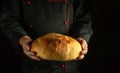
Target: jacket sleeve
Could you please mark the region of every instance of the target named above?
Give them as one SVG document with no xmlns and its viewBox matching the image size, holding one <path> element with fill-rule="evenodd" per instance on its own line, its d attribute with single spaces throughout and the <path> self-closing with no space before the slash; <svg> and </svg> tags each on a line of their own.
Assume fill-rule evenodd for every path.
<svg viewBox="0 0 120 73">
<path fill-rule="evenodd" d="M 0 10 L 2 10 L 0 16 L 0 30 L 1 30 L 3 35 L 4 35 L 9 39 L 10 43 L 14 49 L 18 50 L 18 41 L 21 36 L 26 35 L 27 35 L 27 34 L 22 27 L 20 22 L 19 9 L 20 9 L 19 6 L 18 1 L 20 0 L 6 0 L 9 2 L 4 3 L 6 2 L 2 2 L 5 4 L 2 5 L 2 9 Z"/>
<path fill-rule="evenodd" d="M 69 32 L 70 36 L 74 37 L 75 38 L 79 38 L 80 37 L 84 38 L 87 42 L 89 42 L 90 38 L 93 33 L 92 26 L 92 17 L 91 13 L 90 2 L 89 2 L 86 0 L 74 0 L 73 7 L 73 11 L 74 9 L 73 13 L 74 17 L 73 16 L 74 20 L 73 18 L 73 24 L 72 24 L 70 29 Z"/>
</svg>

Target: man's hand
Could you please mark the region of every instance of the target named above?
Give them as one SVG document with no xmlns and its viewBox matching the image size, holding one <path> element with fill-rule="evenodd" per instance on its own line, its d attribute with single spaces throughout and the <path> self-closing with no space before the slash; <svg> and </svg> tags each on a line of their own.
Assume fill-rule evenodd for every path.
<svg viewBox="0 0 120 73">
<path fill-rule="evenodd" d="M 82 52 L 81 50 L 80 54 L 77 59 L 80 60 L 82 60 L 87 53 L 88 51 L 88 45 L 86 41 L 82 38 L 77 38 L 76 40 L 80 43 L 82 47 Z"/>
<path fill-rule="evenodd" d="M 30 51 L 30 44 L 32 41 L 32 40 L 29 36 L 25 35 L 27 36 L 22 36 L 19 41 L 19 44 L 22 46 L 24 54 L 31 58 L 31 59 L 35 60 L 40 61 L 40 58 L 37 57 L 35 53 Z"/>
</svg>

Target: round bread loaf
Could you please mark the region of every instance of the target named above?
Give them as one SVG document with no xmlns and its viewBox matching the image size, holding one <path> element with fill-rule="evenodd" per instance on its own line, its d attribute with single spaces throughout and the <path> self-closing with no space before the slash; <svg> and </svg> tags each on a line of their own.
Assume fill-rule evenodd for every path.
<svg viewBox="0 0 120 73">
<path fill-rule="evenodd" d="M 55 33 L 49 33 L 47 34 L 46 34 L 38 38 L 32 42 L 31 47 L 31 51 L 36 52 L 36 55 L 41 58 L 47 60 L 63 61 L 74 60 L 79 56 L 79 54 L 81 51 L 82 50 L 81 47 L 80 43 L 71 37 L 66 35 Z"/>
</svg>

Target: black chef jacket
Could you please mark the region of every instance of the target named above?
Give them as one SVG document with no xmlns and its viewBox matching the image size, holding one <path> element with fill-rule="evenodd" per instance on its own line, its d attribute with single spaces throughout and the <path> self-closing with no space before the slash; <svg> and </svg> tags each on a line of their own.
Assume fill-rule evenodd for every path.
<svg viewBox="0 0 120 73">
<path fill-rule="evenodd" d="M 54 32 L 68 35 L 74 37 L 72 38 L 77 38 L 81 37 L 85 39 L 88 43 L 92 33 L 93 33 L 91 23 L 92 25 L 92 21 L 89 3 L 88 4 L 87 0 L 7 0 L 5 4 L 3 4 L 0 19 L 0 28 L 3 34 L 8 37 L 10 41 L 12 46 L 18 50 L 18 45 L 17 43 L 20 37 L 24 35 L 29 35 L 33 40 L 40 36 L 45 35 L 43 34 Z M 23 58 L 27 60 L 25 60 L 24 63 L 30 65 L 31 68 L 37 65 L 39 65 L 38 68 L 43 68 L 45 67 L 46 69 L 48 68 L 51 70 L 45 70 L 43 70 L 48 72 L 43 72 L 43 73 L 52 72 L 50 71 L 55 69 L 56 71 L 58 67 L 60 70 L 60 67 L 65 65 L 65 71 L 68 70 L 68 72 L 78 68 L 79 63 L 78 61 L 62 62 L 57 62 L 49 61 L 49 62 L 44 60 L 38 63 L 39 62 L 35 62 L 30 59 L 26 57 Z M 26 68 L 29 66 L 25 65 L 27 66 Z M 55 72 L 57 73 L 59 71 Z"/>
</svg>

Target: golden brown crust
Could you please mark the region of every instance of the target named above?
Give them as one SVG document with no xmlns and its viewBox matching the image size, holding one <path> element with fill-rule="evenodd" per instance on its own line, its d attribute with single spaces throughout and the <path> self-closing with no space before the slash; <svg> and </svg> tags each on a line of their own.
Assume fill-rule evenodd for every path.
<svg viewBox="0 0 120 73">
<path fill-rule="evenodd" d="M 42 59 L 51 60 L 63 61 L 72 60 L 76 59 L 81 51 L 81 46 L 76 40 L 71 37 L 61 34 L 55 33 L 51 33 L 47 34 L 43 36 L 40 37 L 34 41 L 33 42 L 31 46 L 31 51 L 36 52 L 38 57 L 41 57 Z"/>
</svg>

